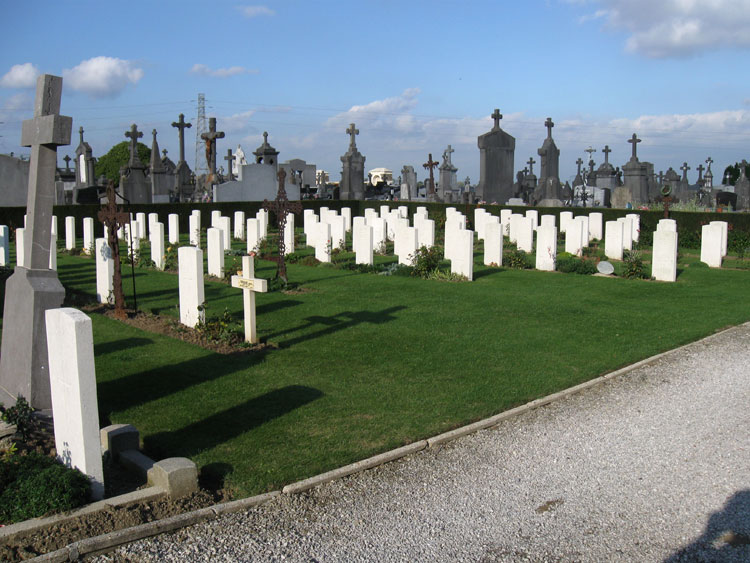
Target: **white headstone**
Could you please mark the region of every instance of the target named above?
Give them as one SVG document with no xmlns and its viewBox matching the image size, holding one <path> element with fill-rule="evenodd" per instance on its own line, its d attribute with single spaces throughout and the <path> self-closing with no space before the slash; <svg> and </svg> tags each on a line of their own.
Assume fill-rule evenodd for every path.
<svg viewBox="0 0 750 563">
<path fill-rule="evenodd" d="M 473 251 L 474 235 L 473 231 L 461 229 L 454 232 L 449 244 L 446 240 L 446 245 L 450 244 L 452 247 L 450 251 L 451 259 L 451 272 L 457 274 L 465 276 L 469 280 L 473 280 Z"/>
<path fill-rule="evenodd" d="M 623 224 L 623 250 L 632 250 L 633 242 L 632 234 L 633 232 L 633 222 L 632 218 L 626 216 L 616 219 Z"/>
<path fill-rule="evenodd" d="M 605 224 L 605 254 L 609 260 L 622 260 L 623 256 L 623 247 L 624 225 L 622 221 L 607 221 Z"/>
<path fill-rule="evenodd" d="M 510 215 L 508 223 L 509 223 L 509 241 L 512 243 L 517 243 L 518 231 L 519 226 L 519 222 L 524 216 L 521 214 L 513 213 L 515 214 Z"/>
<path fill-rule="evenodd" d="M 69 216 L 65 217 L 66 237 L 66 250 L 70 250 L 76 248 L 76 236 L 75 221 L 75 217 Z"/>
<path fill-rule="evenodd" d="M 575 217 L 574 221 L 578 221 L 582 224 L 581 233 L 582 238 L 581 243 L 582 248 L 588 246 L 591 239 L 589 227 L 589 216 L 585 215 L 580 215 Z"/>
<path fill-rule="evenodd" d="M 717 224 L 702 225 L 701 242 L 701 255 L 700 260 L 705 263 L 710 267 L 719 268 L 721 267 L 723 255 L 722 252 L 722 242 L 723 234 L 721 225 Z"/>
<path fill-rule="evenodd" d="M 17 228 L 15 232 L 16 242 L 16 262 L 17 266 L 23 266 L 24 263 L 25 253 L 24 241 L 25 237 L 25 228 Z"/>
<path fill-rule="evenodd" d="M 373 248 L 374 252 L 385 253 L 387 244 L 386 236 L 387 230 L 387 225 L 385 219 L 378 217 L 373 219 L 370 224 L 373 228 Z"/>
<path fill-rule="evenodd" d="M 152 212 L 153 213 L 148 213 L 147 219 L 148 225 L 148 237 L 150 240 L 152 230 L 157 222 L 159 222 L 159 218 L 158 213 Z"/>
<path fill-rule="evenodd" d="M 341 210 L 341 215 L 344 219 L 346 232 L 350 232 L 352 229 L 352 213 L 351 208 L 347 207 L 343 207 Z"/>
<path fill-rule="evenodd" d="M 147 238 L 147 231 L 146 214 L 143 212 L 136 213 L 136 217 L 135 221 L 137 225 L 137 238 L 142 240 Z"/>
<path fill-rule="evenodd" d="M 220 226 L 219 222 L 222 215 L 220 210 L 213 210 L 211 213 L 211 227 L 214 228 L 220 228 Z"/>
<path fill-rule="evenodd" d="M 189 218 L 189 235 L 190 245 L 196 247 L 200 247 L 201 241 L 200 215 L 192 214 Z"/>
<path fill-rule="evenodd" d="M 10 231 L 8 226 L 4 225 L 0 225 L 0 266 L 8 266 L 10 263 Z"/>
<path fill-rule="evenodd" d="M 344 216 L 332 216 L 330 213 L 328 217 L 328 222 L 330 226 L 330 234 L 332 249 L 340 248 L 345 249 L 346 236 Z"/>
<path fill-rule="evenodd" d="M 50 245 L 49 268 L 51 270 L 57 270 L 57 235 L 51 235 Z"/>
<path fill-rule="evenodd" d="M 565 234 L 565 251 L 573 255 L 582 256 L 582 242 L 584 234 L 584 224 L 582 221 L 572 220 L 567 222 L 567 228 Z"/>
<path fill-rule="evenodd" d="M 316 244 L 315 249 L 315 257 L 318 261 L 326 263 L 331 262 L 331 252 L 332 248 L 331 243 L 331 227 L 329 223 L 325 222 L 321 222 L 316 224 L 314 228 L 315 232 L 314 236 Z"/>
<path fill-rule="evenodd" d="M 154 263 L 156 268 L 159 270 L 164 270 L 165 252 L 165 247 L 164 224 L 158 221 L 152 224 L 150 228 L 151 259 Z"/>
<path fill-rule="evenodd" d="M 603 240 L 603 214 L 599 212 L 593 212 L 589 214 L 589 228 L 590 240 Z"/>
<path fill-rule="evenodd" d="M 232 232 L 231 229 L 231 218 L 227 216 L 221 216 L 219 220 L 219 228 L 221 229 L 222 233 L 224 249 L 227 250 L 231 249 Z"/>
<path fill-rule="evenodd" d="M 502 228 L 499 219 L 497 222 L 493 221 L 489 221 L 484 224 L 484 265 L 489 266 L 493 264 L 498 266 L 502 266 L 503 243 Z"/>
<path fill-rule="evenodd" d="M 378 212 L 375 209 L 371 208 L 366 208 L 364 211 L 364 216 L 367 224 L 371 226 L 373 220 L 379 218 Z"/>
<path fill-rule="evenodd" d="M 93 251 L 94 239 L 94 219 L 90 217 L 85 217 L 83 220 L 83 253 L 89 254 Z"/>
<path fill-rule="evenodd" d="M 547 214 L 540 216 L 540 225 L 543 226 L 552 226 L 556 227 L 556 216 Z"/>
<path fill-rule="evenodd" d="M 568 211 L 560 212 L 560 232 L 561 234 L 566 232 L 569 221 L 570 223 L 573 219 L 573 212 Z"/>
<path fill-rule="evenodd" d="M 245 230 L 246 224 L 245 213 L 242 211 L 236 211 L 234 214 L 234 238 L 240 240 L 245 240 Z"/>
<path fill-rule="evenodd" d="M 556 267 L 557 243 L 557 229 L 555 225 L 543 224 L 538 227 L 537 232 L 536 260 L 535 265 L 537 270 L 548 271 L 554 271 Z"/>
<path fill-rule="evenodd" d="M 258 251 L 261 239 L 260 232 L 261 224 L 259 219 L 255 218 L 246 219 L 246 251 L 248 254 Z"/>
<path fill-rule="evenodd" d="M 516 224 L 516 241 L 518 249 L 528 253 L 533 252 L 534 228 L 533 217 L 523 216 L 518 216 Z"/>
<path fill-rule="evenodd" d="M 535 231 L 539 224 L 539 215 L 537 210 L 527 210 L 525 214 L 526 217 L 531 219 L 533 228 Z"/>
<path fill-rule="evenodd" d="M 190 327 L 194 327 L 205 319 L 205 311 L 198 309 L 204 302 L 203 252 L 200 248 L 192 246 L 178 248 L 179 289 L 180 323 Z"/>
<path fill-rule="evenodd" d="M 632 241 L 636 243 L 639 241 L 640 225 L 640 215 L 636 213 L 632 213 L 630 214 L 626 214 L 626 217 L 631 219 L 631 237 Z"/>
<path fill-rule="evenodd" d="M 314 247 L 313 230 L 313 226 L 318 222 L 318 218 L 314 211 L 310 209 L 305 209 L 303 213 L 303 231 L 305 235 L 306 239 L 306 246 Z"/>
<path fill-rule="evenodd" d="M 179 244 L 179 214 L 168 214 L 168 240 L 170 244 Z"/>
<path fill-rule="evenodd" d="M 397 225 L 394 243 L 394 254 L 399 258 L 398 263 L 409 266 L 413 265 L 413 259 L 418 247 L 418 238 L 416 228 L 408 226 L 408 221 L 405 220 Z"/>
<path fill-rule="evenodd" d="M 220 278 L 224 278 L 224 237 L 221 229 L 212 227 L 207 230 L 207 261 L 208 275 L 214 276 Z"/>
<path fill-rule="evenodd" d="M 502 227 L 504 237 L 505 236 L 509 236 L 510 222 L 510 218 L 513 214 L 512 210 L 508 209 L 502 209 L 500 212 L 500 220 Z"/>
<path fill-rule="evenodd" d="M 256 218 L 260 221 L 260 236 L 261 240 L 268 236 L 268 222 L 269 220 L 268 211 L 264 209 L 260 209 L 256 214 Z"/>
<path fill-rule="evenodd" d="M 381 205 L 380 208 L 380 218 L 385 219 L 386 219 L 390 212 L 390 207 L 387 205 Z"/>
<path fill-rule="evenodd" d="M 294 252 L 295 250 L 295 217 L 293 213 L 288 213 L 286 219 L 284 230 L 284 238 L 285 250 L 284 252 L 285 256 Z"/>
<path fill-rule="evenodd" d="M 677 232 L 677 222 L 673 219 L 661 219 L 657 224 L 657 231 L 666 231 Z"/>
<path fill-rule="evenodd" d="M 52 234 L 56 237 L 58 237 L 58 223 L 57 216 L 53 215 L 52 217 L 51 226 L 51 234 Z"/>
<path fill-rule="evenodd" d="M 727 254 L 728 234 L 728 223 L 725 221 L 712 221 L 708 224 L 712 225 L 719 226 L 722 232 L 721 237 L 721 254 L 724 258 Z"/>
<path fill-rule="evenodd" d="M 657 231 L 653 232 L 652 277 L 658 281 L 672 282 L 676 281 L 678 247 L 678 235 L 676 231 Z"/>
<path fill-rule="evenodd" d="M 418 238 L 418 247 L 423 247 L 430 248 L 434 246 L 435 236 L 435 224 L 434 220 L 424 218 L 420 216 L 418 223 L 414 226 L 417 228 Z"/>
<path fill-rule="evenodd" d="M 91 479 L 91 497 L 98 500 L 104 496 L 104 480 L 99 430 L 97 393 L 94 358 L 94 345 L 91 319 L 82 312 L 71 308 L 50 309 L 45 312 L 50 386 L 57 456 L 66 466 L 78 469 Z"/>
<path fill-rule="evenodd" d="M 97 302 L 102 303 L 114 304 L 113 285 L 114 261 L 111 249 L 104 238 L 98 238 L 96 241 L 95 259 L 96 263 L 96 274 Z"/>
<path fill-rule="evenodd" d="M 373 265 L 373 228 L 367 224 L 364 217 L 354 217 L 352 236 L 353 244 L 353 249 L 355 253 L 355 263 Z"/>
</svg>

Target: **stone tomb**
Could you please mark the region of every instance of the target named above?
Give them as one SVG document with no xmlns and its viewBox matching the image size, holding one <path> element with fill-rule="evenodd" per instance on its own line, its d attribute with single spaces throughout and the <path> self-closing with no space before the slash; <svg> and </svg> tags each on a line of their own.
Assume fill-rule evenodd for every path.
<svg viewBox="0 0 750 563">
<path fill-rule="evenodd" d="M 49 374 L 56 449 L 58 458 L 68 467 L 77 468 L 91 479 L 91 497 L 96 500 L 104 497 L 104 478 L 100 443 L 92 326 L 91 319 L 81 311 L 70 308 L 46 310 L 46 330 L 49 361 Z"/>
<path fill-rule="evenodd" d="M 652 277 L 658 281 L 672 282 L 676 282 L 678 243 L 678 235 L 676 231 L 658 230 L 653 233 Z"/>
<path fill-rule="evenodd" d="M 205 302 L 204 289 L 203 264 L 203 253 L 201 249 L 193 246 L 187 246 L 178 248 L 179 290 L 180 322 L 188 327 L 194 327 L 205 318 L 205 312 L 198 309 Z"/>
</svg>

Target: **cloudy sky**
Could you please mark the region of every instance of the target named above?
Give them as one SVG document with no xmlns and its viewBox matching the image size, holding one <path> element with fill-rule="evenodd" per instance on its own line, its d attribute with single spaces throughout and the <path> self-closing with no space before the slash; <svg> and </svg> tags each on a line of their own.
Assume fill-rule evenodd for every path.
<svg viewBox="0 0 750 563">
<path fill-rule="evenodd" d="M 515 168 L 520 169 L 544 142 L 546 117 L 554 119 L 553 135 L 561 152 L 561 179 L 574 177 L 577 161 L 591 145 L 598 166 L 605 144 L 611 148 L 610 161 L 621 166 L 631 155 L 627 140 L 634 132 L 640 137 L 639 158 L 653 162 L 657 171 L 688 163 L 692 182 L 697 178 L 696 167 L 711 156 L 718 181 L 725 166 L 750 156 L 750 80 L 746 65 L 750 51 L 750 0 L 626 0 L 362 1 L 348 2 L 293 0 L 255 4 L 220 1 L 77 2 L 15 2 L 4 5 L 0 33 L 0 153 L 29 151 L 18 146 L 21 120 L 31 117 L 35 76 L 41 72 L 64 76 L 62 114 L 72 116 L 99 157 L 121 140 L 131 123 L 136 123 L 150 145 L 152 129 L 157 129 L 159 145 L 178 159 L 177 131 L 169 125 L 182 113 L 195 124 L 198 94 L 205 94 L 208 116 L 214 116 L 226 137 L 218 142 L 221 155 L 241 144 L 247 154 L 261 144 L 264 130 L 283 161 L 297 157 L 315 163 L 338 181 L 350 121 L 361 131 L 356 144 L 366 157 L 366 169 L 385 166 L 397 176 L 404 164 L 414 165 L 422 179 L 428 152 L 437 158 L 450 143 L 459 177 L 479 181 L 477 136 L 489 130 L 494 107 L 503 113 L 502 128 L 516 138 Z M 194 167 L 195 125 L 187 134 L 187 161 Z M 58 150 L 71 155 L 79 138 L 74 133 L 71 146 Z"/>
</svg>

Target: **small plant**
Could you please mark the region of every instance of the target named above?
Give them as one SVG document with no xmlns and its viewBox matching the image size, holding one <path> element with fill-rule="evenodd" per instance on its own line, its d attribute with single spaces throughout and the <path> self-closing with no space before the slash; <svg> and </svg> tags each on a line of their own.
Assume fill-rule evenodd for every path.
<svg viewBox="0 0 750 563">
<path fill-rule="evenodd" d="M 164 259 L 164 271 L 171 271 L 175 272 L 178 271 L 178 250 L 182 245 L 178 244 L 170 244 L 166 249 Z"/>
<path fill-rule="evenodd" d="M 33 417 L 34 409 L 23 396 L 18 395 L 15 406 L 3 409 L 0 403 L 0 410 L 2 410 L 2 420 L 17 427 L 15 428 L 25 441 L 36 426 Z"/>
<path fill-rule="evenodd" d="M 212 316 L 204 315 L 204 319 L 198 322 L 195 328 L 206 339 L 213 342 L 221 342 L 229 344 L 236 343 L 240 341 L 239 333 L 232 327 L 232 317 L 226 307 L 220 316 Z M 204 303 L 197 308 L 205 313 L 208 306 Z"/>
<path fill-rule="evenodd" d="M 379 272 L 379 275 L 389 276 L 394 275 L 398 276 L 399 275 L 411 275 L 412 268 L 395 262 L 389 264 L 385 266 L 383 270 Z"/>
<path fill-rule="evenodd" d="M 232 275 L 237 275 L 238 271 L 242 270 L 242 262 L 241 257 L 231 254 L 229 254 L 230 260 L 225 260 L 224 273 L 224 280 L 231 280 Z"/>
<path fill-rule="evenodd" d="M 640 251 L 636 250 L 630 250 L 632 251 L 625 250 L 623 254 L 623 269 L 622 276 L 628 279 L 642 279 L 646 277 L 644 270 L 642 257 Z"/>
<path fill-rule="evenodd" d="M 463 282 L 468 281 L 467 277 L 453 272 L 437 269 L 432 271 L 429 275 L 427 279 L 438 281 L 453 282 Z"/>
<path fill-rule="evenodd" d="M 274 252 L 278 250 L 278 241 L 272 241 L 270 235 L 260 240 L 257 246 L 257 256 L 271 256 Z"/>
<path fill-rule="evenodd" d="M 408 258 L 412 261 L 413 267 L 412 275 L 420 277 L 424 279 L 428 279 L 431 273 L 438 269 L 439 264 L 441 260 L 441 255 L 437 247 L 433 246 L 429 248 L 423 245 L 412 255 Z"/>
<path fill-rule="evenodd" d="M 507 260 L 507 264 L 510 268 L 519 269 L 526 269 L 531 267 L 528 254 L 524 251 L 519 249 L 513 249 L 508 253 Z"/>
<path fill-rule="evenodd" d="M 382 241 L 378 246 L 374 248 L 374 253 L 378 255 L 385 255 L 387 252 L 387 245 L 385 241 Z"/>
<path fill-rule="evenodd" d="M 556 264 L 556 270 L 565 273 L 574 273 L 584 275 L 590 275 L 597 272 L 596 261 L 595 259 L 580 258 L 567 252 L 562 252 L 557 255 Z"/>
</svg>

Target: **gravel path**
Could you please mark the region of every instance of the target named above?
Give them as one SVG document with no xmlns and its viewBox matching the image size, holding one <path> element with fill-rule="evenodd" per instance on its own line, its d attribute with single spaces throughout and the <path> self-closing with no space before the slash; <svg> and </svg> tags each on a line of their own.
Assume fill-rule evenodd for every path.
<svg viewBox="0 0 750 563">
<path fill-rule="evenodd" d="M 321 487 L 300 495 L 283 495 L 265 505 L 159 537 L 134 543 L 98 559 L 105 561 L 670 561 L 750 561 L 750 323 L 700 342 L 604 384 L 504 422 L 497 427 Z"/>
</svg>

